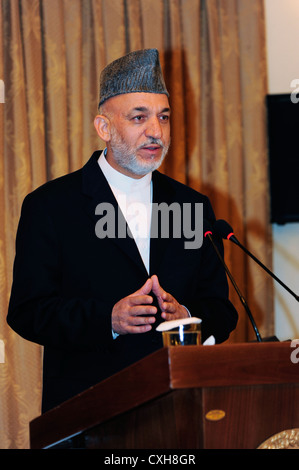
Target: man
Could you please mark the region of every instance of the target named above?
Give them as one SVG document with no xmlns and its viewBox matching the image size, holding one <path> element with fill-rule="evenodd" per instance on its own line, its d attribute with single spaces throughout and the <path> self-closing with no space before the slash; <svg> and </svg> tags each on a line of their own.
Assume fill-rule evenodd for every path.
<svg viewBox="0 0 299 470">
<path fill-rule="evenodd" d="M 170 108 L 157 50 L 150 49 L 132 52 L 108 65 L 101 74 L 99 114 L 95 119 L 96 132 L 107 144 L 104 152 L 96 152 L 82 169 L 47 183 L 26 197 L 24 201 L 17 235 L 13 285 L 7 321 L 13 329 L 25 338 L 44 346 L 43 389 L 42 411 L 44 412 L 161 347 L 161 335 L 155 330 L 159 322 L 183 318 L 191 315 L 201 317 L 203 339 L 213 334 L 218 342 L 224 341 L 236 325 L 238 315 L 228 299 L 228 288 L 225 273 L 208 239 L 200 246 L 188 248 L 186 244 L 190 231 L 177 237 L 177 229 L 184 229 L 185 217 L 169 228 L 168 237 L 163 234 L 165 218 L 157 217 L 153 209 L 162 205 L 190 210 L 190 221 L 197 226 L 196 207 L 203 207 L 203 218 L 214 221 L 214 215 L 209 201 L 206 197 L 156 171 L 166 154 L 170 143 Z"/>
</svg>

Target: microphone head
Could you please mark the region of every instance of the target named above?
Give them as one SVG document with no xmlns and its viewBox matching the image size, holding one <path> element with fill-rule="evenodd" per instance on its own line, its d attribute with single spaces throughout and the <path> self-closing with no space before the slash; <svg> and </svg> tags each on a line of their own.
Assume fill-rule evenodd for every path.
<svg viewBox="0 0 299 470">
<path fill-rule="evenodd" d="M 213 234 L 212 230 L 212 226 L 210 222 L 208 221 L 210 220 L 204 219 L 203 220 L 203 229 L 204 237 L 206 237 L 210 234 L 211 235 Z"/>
<path fill-rule="evenodd" d="M 222 219 L 218 219 L 220 220 L 217 220 L 214 226 L 216 232 L 224 239 L 229 239 L 233 236 L 234 236 L 233 228 L 224 220 Z"/>
</svg>

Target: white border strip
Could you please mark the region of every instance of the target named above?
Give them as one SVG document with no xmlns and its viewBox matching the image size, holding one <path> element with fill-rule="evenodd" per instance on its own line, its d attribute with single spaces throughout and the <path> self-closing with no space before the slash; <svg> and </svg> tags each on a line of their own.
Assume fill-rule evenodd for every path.
<svg viewBox="0 0 299 470">
<path fill-rule="evenodd" d="M 5 363 L 5 350 L 4 341 L 2 340 L 0 340 L 0 364 L 3 363 Z"/>
</svg>

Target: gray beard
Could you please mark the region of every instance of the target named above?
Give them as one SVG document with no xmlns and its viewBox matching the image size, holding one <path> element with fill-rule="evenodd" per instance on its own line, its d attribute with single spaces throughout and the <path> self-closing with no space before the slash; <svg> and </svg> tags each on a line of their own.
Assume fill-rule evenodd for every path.
<svg viewBox="0 0 299 470">
<path fill-rule="evenodd" d="M 110 143 L 114 158 L 117 164 L 124 169 L 138 176 L 143 176 L 159 168 L 163 161 L 169 149 L 169 145 L 166 147 L 163 145 L 160 139 L 150 138 L 150 141 L 142 146 L 147 146 L 151 144 L 155 144 L 160 145 L 163 149 L 161 157 L 158 161 L 148 162 L 138 160 L 137 155 L 138 149 L 134 150 L 124 142 L 120 136 L 112 129 L 112 138 Z"/>
</svg>

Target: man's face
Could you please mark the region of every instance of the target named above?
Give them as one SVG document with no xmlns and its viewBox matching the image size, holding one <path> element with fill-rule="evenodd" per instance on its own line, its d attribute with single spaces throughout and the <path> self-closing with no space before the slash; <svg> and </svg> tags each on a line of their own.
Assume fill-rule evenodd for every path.
<svg viewBox="0 0 299 470">
<path fill-rule="evenodd" d="M 139 178 L 156 169 L 160 166 L 168 150 L 170 143 L 170 109 L 167 96 L 163 94 L 145 93 L 131 93 L 117 96 L 109 99 L 105 104 L 103 114 L 106 112 L 110 122 L 110 139 L 107 143 L 107 160 L 110 165 L 122 173 L 134 178 Z"/>
</svg>

